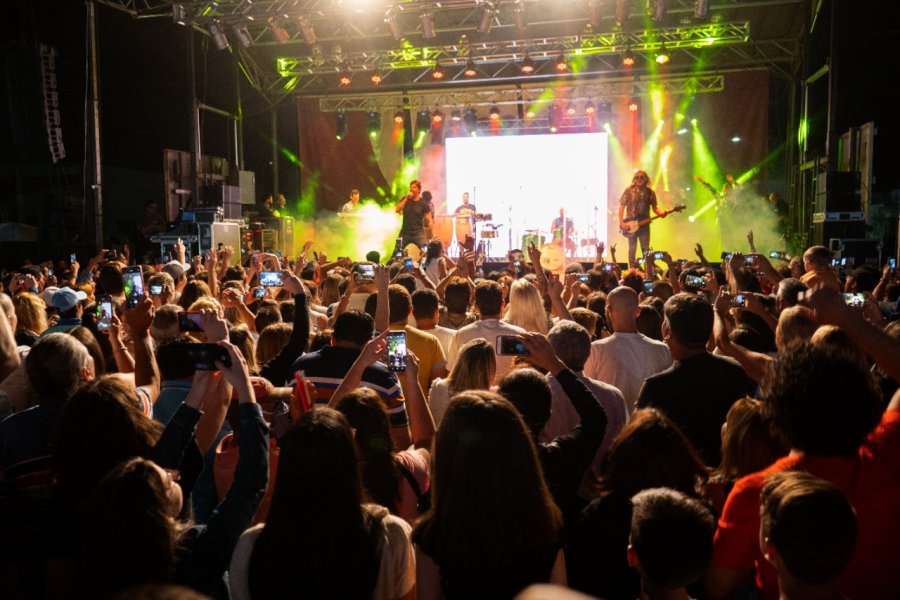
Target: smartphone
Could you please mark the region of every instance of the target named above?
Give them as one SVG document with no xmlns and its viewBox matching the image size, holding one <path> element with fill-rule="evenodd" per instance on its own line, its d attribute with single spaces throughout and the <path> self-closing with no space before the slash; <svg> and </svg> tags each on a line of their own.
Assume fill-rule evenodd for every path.
<svg viewBox="0 0 900 600">
<path fill-rule="evenodd" d="M 231 366 L 231 360 L 227 350 L 218 344 L 200 343 L 168 343 L 160 347 L 157 352 L 161 356 L 176 362 L 169 364 L 193 364 L 195 369 L 202 370 L 218 370 L 214 362 L 218 361 L 227 366 Z"/>
<path fill-rule="evenodd" d="M 750 266 L 754 265 L 755 263 L 755 257 L 751 255 L 749 255 L 745 257 L 745 265 Z"/>
<path fill-rule="evenodd" d="M 737 294 L 732 297 L 731 306 L 741 308 L 745 308 L 747 303 L 746 294 Z"/>
<path fill-rule="evenodd" d="M 126 307 L 133 308 L 137 306 L 145 295 L 144 283 L 142 271 L 140 266 L 127 267 L 123 273 L 124 293 L 126 297 Z"/>
<path fill-rule="evenodd" d="M 677 262 L 678 265 L 683 267 L 687 262 L 687 259 L 678 259 Z"/>
<path fill-rule="evenodd" d="M 405 258 L 404 261 L 404 271 L 409 272 L 413 271 L 414 267 L 414 262 L 412 258 Z"/>
<path fill-rule="evenodd" d="M 662 260 L 664 256 L 664 252 L 660 251 L 656 251 L 653 256 L 654 260 Z"/>
<path fill-rule="evenodd" d="M 390 371 L 405 371 L 407 360 L 407 343 L 405 331 L 389 331 L 386 336 L 387 344 L 387 364 Z"/>
<path fill-rule="evenodd" d="M 515 260 L 513 264 L 515 269 L 519 270 L 520 269 L 522 264 L 520 260 Z"/>
<path fill-rule="evenodd" d="M 70 255 L 70 259 L 69 260 L 70 264 L 74 264 L 76 261 L 76 255 L 75 253 L 71 253 Z"/>
<path fill-rule="evenodd" d="M 374 281 L 374 265 L 368 264 L 360 264 L 358 267 L 358 279 L 361 281 Z"/>
<path fill-rule="evenodd" d="M 643 284 L 643 292 L 646 294 L 652 294 L 653 292 L 653 281 L 644 281 Z"/>
<path fill-rule="evenodd" d="M 890 258 L 889 261 L 889 267 L 892 273 L 896 270 L 896 258 Z"/>
<path fill-rule="evenodd" d="M 161 294 L 162 294 L 163 286 L 161 285 L 151 285 L 149 286 L 150 294 L 153 295 L 157 296 Z"/>
<path fill-rule="evenodd" d="M 106 260 L 110 261 L 111 260 L 117 260 L 118 258 L 118 254 L 116 250 L 108 250 L 105 256 Z"/>
<path fill-rule="evenodd" d="M 283 285 L 281 273 L 276 271 L 265 271 L 259 273 L 259 282 L 260 286 L 271 287 L 279 287 Z"/>
<path fill-rule="evenodd" d="M 396 238 L 394 257 L 397 258 L 403 257 L 403 251 L 402 238 Z"/>
<path fill-rule="evenodd" d="M 48 277 L 50 278 L 54 277 L 54 272 L 52 268 L 48 268 Z"/>
<path fill-rule="evenodd" d="M 615 265 L 612 263 L 604 263 L 603 268 L 606 271 L 612 271 L 615 269 Z"/>
<path fill-rule="evenodd" d="M 101 298 L 96 308 L 97 326 L 98 331 L 107 331 L 110 326 L 113 313 L 113 304 L 110 298 Z"/>
<path fill-rule="evenodd" d="M 707 281 L 704 277 L 695 275 L 689 275 L 691 274 L 685 276 L 685 285 L 696 288 L 703 288 L 707 285 Z"/>
<path fill-rule="evenodd" d="M 733 252 L 724 252 L 724 250 L 721 254 L 721 259 L 724 260 L 729 260 L 733 257 Z"/>
<path fill-rule="evenodd" d="M 275 251 L 275 255 L 278 259 L 282 259 L 283 257 L 282 253 L 279 249 Z M 221 247 L 221 244 L 220 245 Z"/>
<path fill-rule="evenodd" d="M 258 250 L 253 252 L 251 259 L 251 264 L 254 265 L 258 264 L 259 260 L 259 252 Z"/>
<path fill-rule="evenodd" d="M 256 298 L 262 298 L 266 296 L 267 292 L 266 288 L 262 287 L 260 287 L 256 289 L 255 288 L 254 295 Z"/>
<path fill-rule="evenodd" d="M 579 274 L 578 277 L 578 281 L 582 283 L 589 283 L 590 279 L 590 275 L 588 274 Z"/>
<path fill-rule="evenodd" d="M 769 253 L 769 258 L 780 259 L 785 259 L 786 257 L 786 253 L 782 251 L 773 251 Z"/>
<path fill-rule="evenodd" d="M 199 312 L 186 312 L 179 312 L 178 317 L 179 331 L 186 332 L 203 332 L 202 323 L 202 314 Z"/>
<path fill-rule="evenodd" d="M 844 293 L 843 296 L 846 305 L 852 308 L 862 308 L 865 306 L 866 298 L 864 293 Z"/>
<path fill-rule="evenodd" d="M 516 335 L 498 335 L 496 339 L 496 353 L 499 355 L 526 355 L 530 354 L 524 343 L 519 341 Z"/>
</svg>

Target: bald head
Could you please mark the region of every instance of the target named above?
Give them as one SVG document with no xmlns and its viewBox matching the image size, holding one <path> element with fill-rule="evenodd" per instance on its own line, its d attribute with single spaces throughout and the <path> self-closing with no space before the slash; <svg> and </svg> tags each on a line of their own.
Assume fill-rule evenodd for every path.
<svg viewBox="0 0 900 600">
<path fill-rule="evenodd" d="M 607 317 L 615 332 L 624 333 L 632 333 L 637 332 L 636 320 L 639 313 L 639 298 L 637 293 L 629 287 L 623 286 L 619 286 L 610 292 L 607 297 L 606 308 Z"/>
</svg>

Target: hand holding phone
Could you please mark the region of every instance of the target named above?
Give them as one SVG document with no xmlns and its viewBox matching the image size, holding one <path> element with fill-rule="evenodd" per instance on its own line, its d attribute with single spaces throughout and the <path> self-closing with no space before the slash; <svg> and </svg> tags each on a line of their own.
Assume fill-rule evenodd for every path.
<svg viewBox="0 0 900 600">
<path fill-rule="evenodd" d="M 747 304 L 747 299 L 745 294 L 737 294 L 732 296 L 731 301 L 731 306 L 739 308 L 746 308 Z"/>
<path fill-rule="evenodd" d="M 389 331 L 386 336 L 387 348 L 387 364 L 390 371 L 398 372 L 406 370 L 407 362 L 407 343 L 405 331 Z"/>
<path fill-rule="evenodd" d="M 857 309 L 861 309 L 865 307 L 866 297 L 864 293 L 859 292 L 857 293 L 843 293 L 843 298 L 846 305 L 851 308 Z"/>
<path fill-rule="evenodd" d="M 370 282 L 374 281 L 374 265 L 368 264 L 360 264 L 358 267 L 358 280 L 361 282 Z"/>
<path fill-rule="evenodd" d="M 179 331 L 188 332 L 203 332 L 202 321 L 202 313 L 198 312 L 186 312 L 179 312 L 178 317 Z"/>
<path fill-rule="evenodd" d="M 583 283 L 587 283 L 586 284 L 590 282 L 590 275 L 588 274 L 579 274 L 577 278 L 579 282 Z"/>
<path fill-rule="evenodd" d="M 496 353 L 499 355 L 509 355 L 513 356 L 520 355 L 528 355 L 530 353 L 525 344 L 519 341 L 516 335 L 498 335 L 496 339 Z"/>
<path fill-rule="evenodd" d="M 701 289 L 705 288 L 707 284 L 706 278 L 696 275 L 689 274 L 685 276 L 685 284 L 691 287 Z"/>
<path fill-rule="evenodd" d="M 144 284 L 142 270 L 140 266 L 128 267 L 123 273 L 124 293 L 126 297 L 126 308 L 134 308 L 138 305 L 145 295 Z"/>
<path fill-rule="evenodd" d="M 97 305 L 96 311 L 97 321 L 97 327 L 98 331 L 108 331 L 111 324 L 113 313 L 113 304 L 110 298 L 102 298 Z"/>
<path fill-rule="evenodd" d="M 260 286 L 269 287 L 281 287 L 283 282 L 282 281 L 281 273 L 277 271 L 264 271 L 259 273 L 259 282 Z"/>
</svg>

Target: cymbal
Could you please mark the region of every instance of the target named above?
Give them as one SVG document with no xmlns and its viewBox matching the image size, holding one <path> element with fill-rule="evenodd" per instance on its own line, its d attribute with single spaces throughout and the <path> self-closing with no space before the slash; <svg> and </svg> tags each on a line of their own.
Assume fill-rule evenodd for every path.
<svg viewBox="0 0 900 600">
<path fill-rule="evenodd" d="M 526 229 L 524 233 L 529 234 L 536 235 L 545 234 L 546 232 L 545 230 L 537 229 Z"/>
</svg>

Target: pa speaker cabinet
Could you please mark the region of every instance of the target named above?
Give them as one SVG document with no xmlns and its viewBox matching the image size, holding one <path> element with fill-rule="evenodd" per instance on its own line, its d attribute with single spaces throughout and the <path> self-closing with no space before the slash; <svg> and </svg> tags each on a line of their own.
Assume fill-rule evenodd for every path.
<svg viewBox="0 0 900 600">
<path fill-rule="evenodd" d="M 829 239 L 858 239 L 865 238 L 866 229 L 866 225 L 865 221 L 826 221 L 824 222 L 814 223 L 812 227 L 812 245 L 828 245 Z"/>
<path fill-rule="evenodd" d="M 830 171 L 820 175 L 817 180 L 816 199 L 816 212 L 850 212 L 861 211 L 861 197 L 860 172 L 854 172 Z"/>
<path fill-rule="evenodd" d="M 239 264 L 241 256 L 240 247 L 241 247 L 240 224 L 231 222 L 220 222 L 216 223 L 206 223 L 198 225 L 199 231 L 199 244 L 201 253 L 217 250 L 220 246 L 230 246 L 235 250 L 230 260 L 230 265 L 235 265 Z"/>
</svg>

